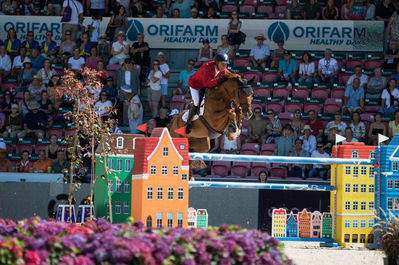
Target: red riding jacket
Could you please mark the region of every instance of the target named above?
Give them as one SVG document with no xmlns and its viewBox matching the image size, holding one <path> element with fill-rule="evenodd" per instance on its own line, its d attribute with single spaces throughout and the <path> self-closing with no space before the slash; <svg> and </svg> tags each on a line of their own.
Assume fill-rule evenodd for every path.
<svg viewBox="0 0 399 265">
<path fill-rule="evenodd" d="M 216 75 L 216 68 L 215 63 L 216 62 L 212 61 L 204 64 L 192 75 L 190 77 L 187 82 L 189 86 L 190 87 L 194 89 L 199 90 L 204 87 L 212 87 L 217 85 L 217 78 L 222 77 L 225 75 L 226 71 L 227 70 L 221 71 Z"/>
</svg>

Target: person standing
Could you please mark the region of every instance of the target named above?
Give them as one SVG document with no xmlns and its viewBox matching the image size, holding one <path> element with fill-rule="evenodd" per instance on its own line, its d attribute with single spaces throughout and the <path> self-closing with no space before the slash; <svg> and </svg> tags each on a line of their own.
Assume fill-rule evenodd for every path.
<svg viewBox="0 0 399 265">
<path fill-rule="evenodd" d="M 189 87 L 188 86 L 187 82 L 190 77 L 195 73 L 195 70 L 193 70 L 195 63 L 193 59 L 190 59 L 188 60 L 187 69 L 179 73 L 178 86 L 177 88 L 173 89 L 172 94 L 175 95 L 185 95 L 187 92 Z"/>
<path fill-rule="evenodd" d="M 77 34 L 80 29 L 80 22 L 82 21 L 83 17 L 83 7 L 81 3 L 79 1 L 75 0 L 64 0 L 62 9 L 61 10 L 61 14 L 62 16 L 66 15 L 64 13 L 67 7 L 69 7 L 71 11 L 70 19 L 69 21 L 65 21 L 65 23 L 62 30 L 63 39 L 65 39 L 65 33 L 68 29 L 71 33 L 71 40 L 76 42 L 77 38 Z"/>
<path fill-rule="evenodd" d="M 168 64 L 165 62 L 166 58 L 166 57 L 163 52 L 159 52 L 156 58 L 157 59 L 159 60 L 160 64 L 160 70 L 162 73 L 162 77 L 160 82 L 161 86 L 161 107 L 166 107 L 166 99 L 165 99 L 168 94 L 168 80 L 170 76 L 170 70 Z"/>
</svg>

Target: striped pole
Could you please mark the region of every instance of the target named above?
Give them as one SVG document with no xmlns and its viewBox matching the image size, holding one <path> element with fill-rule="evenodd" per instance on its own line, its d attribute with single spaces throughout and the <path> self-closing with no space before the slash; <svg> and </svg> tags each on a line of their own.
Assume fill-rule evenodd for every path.
<svg viewBox="0 0 399 265">
<path fill-rule="evenodd" d="M 295 184 L 273 183 L 256 183 L 236 182 L 232 182 L 210 181 L 189 181 L 189 187 L 214 188 L 234 188 L 257 189 L 281 190 L 311 191 L 333 191 L 333 186 L 327 185 L 322 185 L 300 184 Z"/>
<path fill-rule="evenodd" d="M 222 161 L 245 162 L 250 162 L 273 163 L 281 163 L 304 164 L 335 164 L 358 165 L 374 165 L 374 160 L 368 159 L 353 159 L 331 158 L 302 157 L 280 156 L 275 156 L 253 155 L 244 155 L 224 154 L 202 153 L 189 153 L 190 159 L 192 160 L 215 161 Z"/>
</svg>

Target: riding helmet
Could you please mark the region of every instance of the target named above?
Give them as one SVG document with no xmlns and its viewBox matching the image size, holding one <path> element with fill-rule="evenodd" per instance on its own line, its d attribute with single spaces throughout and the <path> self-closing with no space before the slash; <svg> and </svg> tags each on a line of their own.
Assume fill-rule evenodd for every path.
<svg viewBox="0 0 399 265">
<path fill-rule="evenodd" d="M 217 54 L 215 57 L 215 62 L 218 63 L 216 62 L 220 62 L 224 63 L 229 64 L 229 59 L 227 54 Z"/>
</svg>

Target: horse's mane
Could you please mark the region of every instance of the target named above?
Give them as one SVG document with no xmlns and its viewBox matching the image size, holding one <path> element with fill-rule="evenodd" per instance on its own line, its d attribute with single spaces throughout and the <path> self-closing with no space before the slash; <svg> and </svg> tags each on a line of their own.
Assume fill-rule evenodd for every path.
<svg viewBox="0 0 399 265">
<path fill-rule="evenodd" d="M 229 78 L 227 79 L 237 78 L 241 78 L 239 74 L 231 72 L 227 70 L 226 71 L 224 77 Z"/>
</svg>

